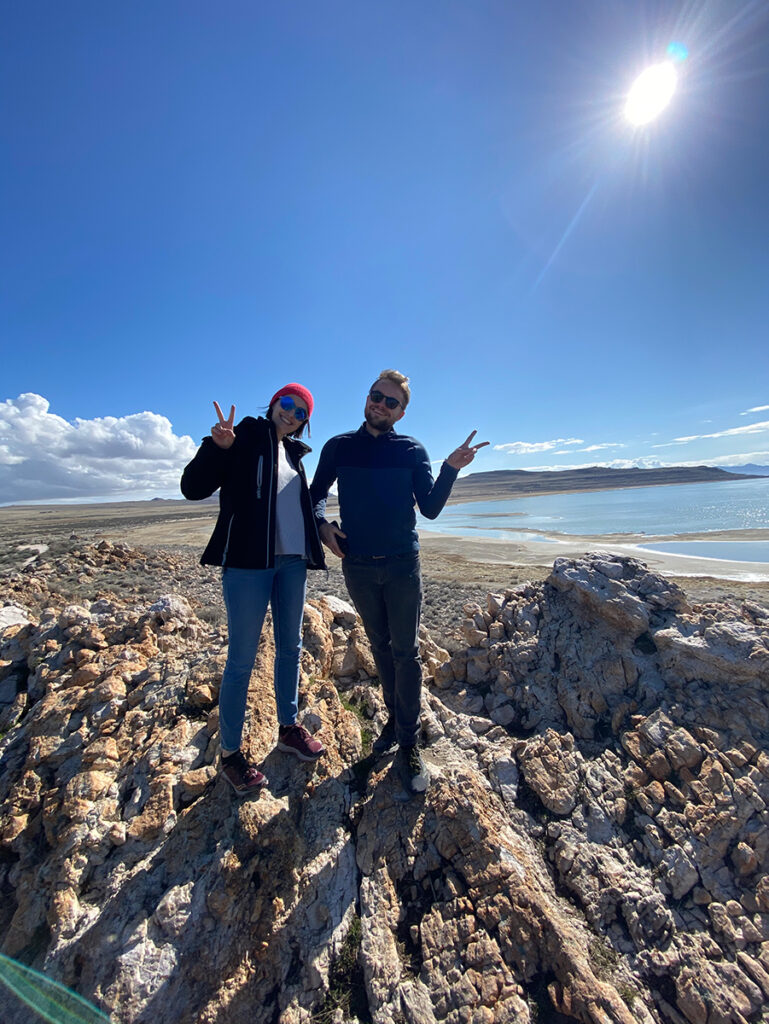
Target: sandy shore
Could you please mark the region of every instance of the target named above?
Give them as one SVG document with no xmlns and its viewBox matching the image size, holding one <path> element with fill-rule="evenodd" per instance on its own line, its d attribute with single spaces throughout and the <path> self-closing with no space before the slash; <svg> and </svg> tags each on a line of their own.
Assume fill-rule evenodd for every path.
<svg viewBox="0 0 769 1024">
<path fill-rule="evenodd" d="M 705 576 L 743 582 L 769 584 L 769 567 L 759 563 L 720 560 L 648 550 L 644 545 L 653 546 L 655 542 L 690 540 L 725 541 L 769 540 L 769 530 L 753 531 L 732 531 L 651 538 L 644 535 L 574 536 L 546 534 L 548 541 L 510 541 L 494 538 L 443 535 L 425 531 L 420 533 L 420 542 L 424 551 L 440 555 L 455 554 L 468 561 L 517 566 L 550 567 L 556 557 L 578 557 L 587 551 L 605 550 L 638 558 L 656 571 L 664 574 L 685 577 Z"/>
</svg>

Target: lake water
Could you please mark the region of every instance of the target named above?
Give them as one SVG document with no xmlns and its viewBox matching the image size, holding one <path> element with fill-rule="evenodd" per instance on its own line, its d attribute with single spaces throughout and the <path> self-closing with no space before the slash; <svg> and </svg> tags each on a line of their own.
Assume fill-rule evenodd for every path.
<svg viewBox="0 0 769 1024">
<path fill-rule="evenodd" d="M 735 542 L 723 541 L 719 542 L 699 541 L 679 541 L 677 542 L 656 542 L 639 545 L 643 549 L 655 552 L 675 554 L 701 558 L 762 563 L 769 563 L 769 541 L 741 541 Z"/>
<path fill-rule="evenodd" d="M 419 516 L 419 529 L 453 535 L 498 538 L 513 541 L 555 541 L 554 535 L 594 536 L 608 534 L 680 535 L 728 530 L 769 529 L 769 477 L 740 480 L 537 496 L 486 502 L 473 502 L 447 506 L 437 521 L 429 521 Z M 650 543 L 648 549 L 707 557 L 769 563 L 769 541 L 717 542 L 719 546 L 695 551 L 691 545 L 711 545 L 705 541 L 686 541 Z"/>
</svg>

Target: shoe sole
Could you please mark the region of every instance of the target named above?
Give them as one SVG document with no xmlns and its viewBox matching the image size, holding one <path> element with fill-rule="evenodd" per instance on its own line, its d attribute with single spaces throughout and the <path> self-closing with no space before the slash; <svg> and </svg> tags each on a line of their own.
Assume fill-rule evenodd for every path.
<svg viewBox="0 0 769 1024">
<path fill-rule="evenodd" d="M 413 777 L 408 783 L 396 770 L 392 772 L 400 785 L 400 789 L 395 791 L 394 798 L 397 802 L 406 803 L 416 796 L 423 795 L 428 788 L 430 780 L 430 775 Z"/>
<path fill-rule="evenodd" d="M 221 773 L 223 778 L 227 781 L 237 796 L 241 798 L 255 793 L 257 794 L 261 792 L 267 784 L 269 782 L 265 777 L 263 781 L 246 788 L 238 788 L 225 773 Z"/>
<path fill-rule="evenodd" d="M 427 783 L 423 783 L 423 789 L 417 789 L 415 788 L 409 791 L 404 787 L 402 781 L 399 788 L 393 795 L 394 802 L 403 803 L 409 803 L 414 797 L 423 796 L 427 788 Z"/>
<path fill-rule="evenodd" d="M 386 745 L 377 745 L 377 741 L 372 744 L 372 750 L 375 755 L 383 755 L 390 752 L 392 750 L 397 746 L 397 741 L 393 740 L 392 742 Z"/>
<path fill-rule="evenodd" d="M 320 751 L 315 755 L 307 755 L 303 754 L 295 748 L 279 741 L 275 749 L 292 754 L 299 759 L 305 762 L 313 762 L 319 760 L 325 752 L 325 749 Z"/>
</svg>

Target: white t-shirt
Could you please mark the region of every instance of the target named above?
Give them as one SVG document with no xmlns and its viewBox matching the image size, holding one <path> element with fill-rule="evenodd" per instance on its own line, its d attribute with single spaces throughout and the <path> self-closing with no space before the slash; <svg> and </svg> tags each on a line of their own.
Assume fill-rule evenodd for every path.
<svg viewBox="0 0 769 1024">
<path fill-rule="evenodd" d="M 278 474 L 276 512 L 276 554 L 299 555 L 306 558 L 306 545 L 304 523 L 301 506 L 301 479 L 288 457 L 283 442 L 278 443 Z"/>
</svg>

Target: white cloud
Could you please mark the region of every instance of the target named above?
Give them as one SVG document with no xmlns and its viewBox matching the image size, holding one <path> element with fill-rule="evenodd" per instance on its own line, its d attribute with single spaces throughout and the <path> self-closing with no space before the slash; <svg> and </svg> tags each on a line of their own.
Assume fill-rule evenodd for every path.
<svg viewBox="0 0 769 1024">
<path fill-rule="evenodd" d="M 693 440 L 717 438 L 729 436 L 738 436 L 764 432 L 769 431 L 769 420 L 748 425 L 741 427 L 736 427 L 713 433 L 680 438 L 674 440 L 688 443 Z"/>
<path fill-rule="evenodd" d="M 588 446 L 584 448 L 576 449 L 580 452 L 590 452 L 614 448 L 622 448 L 626 446 L 622 443 L 600 443 Z"/>
<path fill-rule="evenodd" d="M 573 470 L 592 468 L 630 469 L 635 468 L 656 468 L 673 464 L 664 463 L 655 457 L 648 456 L 635 459 L 617 459 L 609 461 L 599 462 L 594 461 L 575 464 L 565 464 L 530 466 L 525 467 L 526 471 L 534 471 L 539 472 Z"/>
<path fill-rule="evenodd" d="M 572 438 L 570 439 L 560 439 L 538 442 L 526 442 L 518 441 L 504 444 L 494 445 L 494 450 L 505 451 L 512 455 L 524 455 L 548 451 L 558 448 L 558 446 L 565 445 L 571 446 L 584 444 L 584 440 L 580 439 Z"/>
<path fill-rule="evenodd" d="M 741 416 L 743 416 L 755 413 L 762 412 L 769 410 L 769 405 L 763 405 L 761 406 L 754 407 L 740 413 Z"/>
<path fill-rule="evenodd" d="M 673 446 L 679 444 L 687 444 L 698 440 L 719 438 L 733 436 L 742 436 L 769 431 L 769 420 L 748 425 L 741 427 L 730 428 L 725 430 L 713 433 L 687 436 L 675 438 L 672 442 L 652 446 L 655 448 L 660 448 Z"/>
<path fill-rule="evenodd" d="M 181 470 L 194 454 L 197 446 L 189 436 L 176 436 L 168 418 L 148 411 L 121 417 L 106 417 L 87 420 L 76 418 L 72 423 L 50 412 L 50 403 L 40 395 L 27 393 L 0 403 L 0 493 L 2 502 L 13 502 L 122 496 L 127 500 L 178 491 Z"/>
<path fill-rule="evenodd" d="M 550 452 L 554 455 L 562 454 L 567 455 L 573 453 L 567 448 L 559 448 L 560 445 L 573 446 L 586 444 L 583 439 L 571 438 L 569 439 L 557 439 L 540 442 L 514 442 L 495 445 L 494 450 L 504 451 L 512 455 L 527 455 L 545 452 Z M 613 448 L 621 448 L 626 446 L 621 443 L 606 442 L 591 445 L 581 448 L 573 448 L 574 451 L 585 453 Z"/>
</svg>

